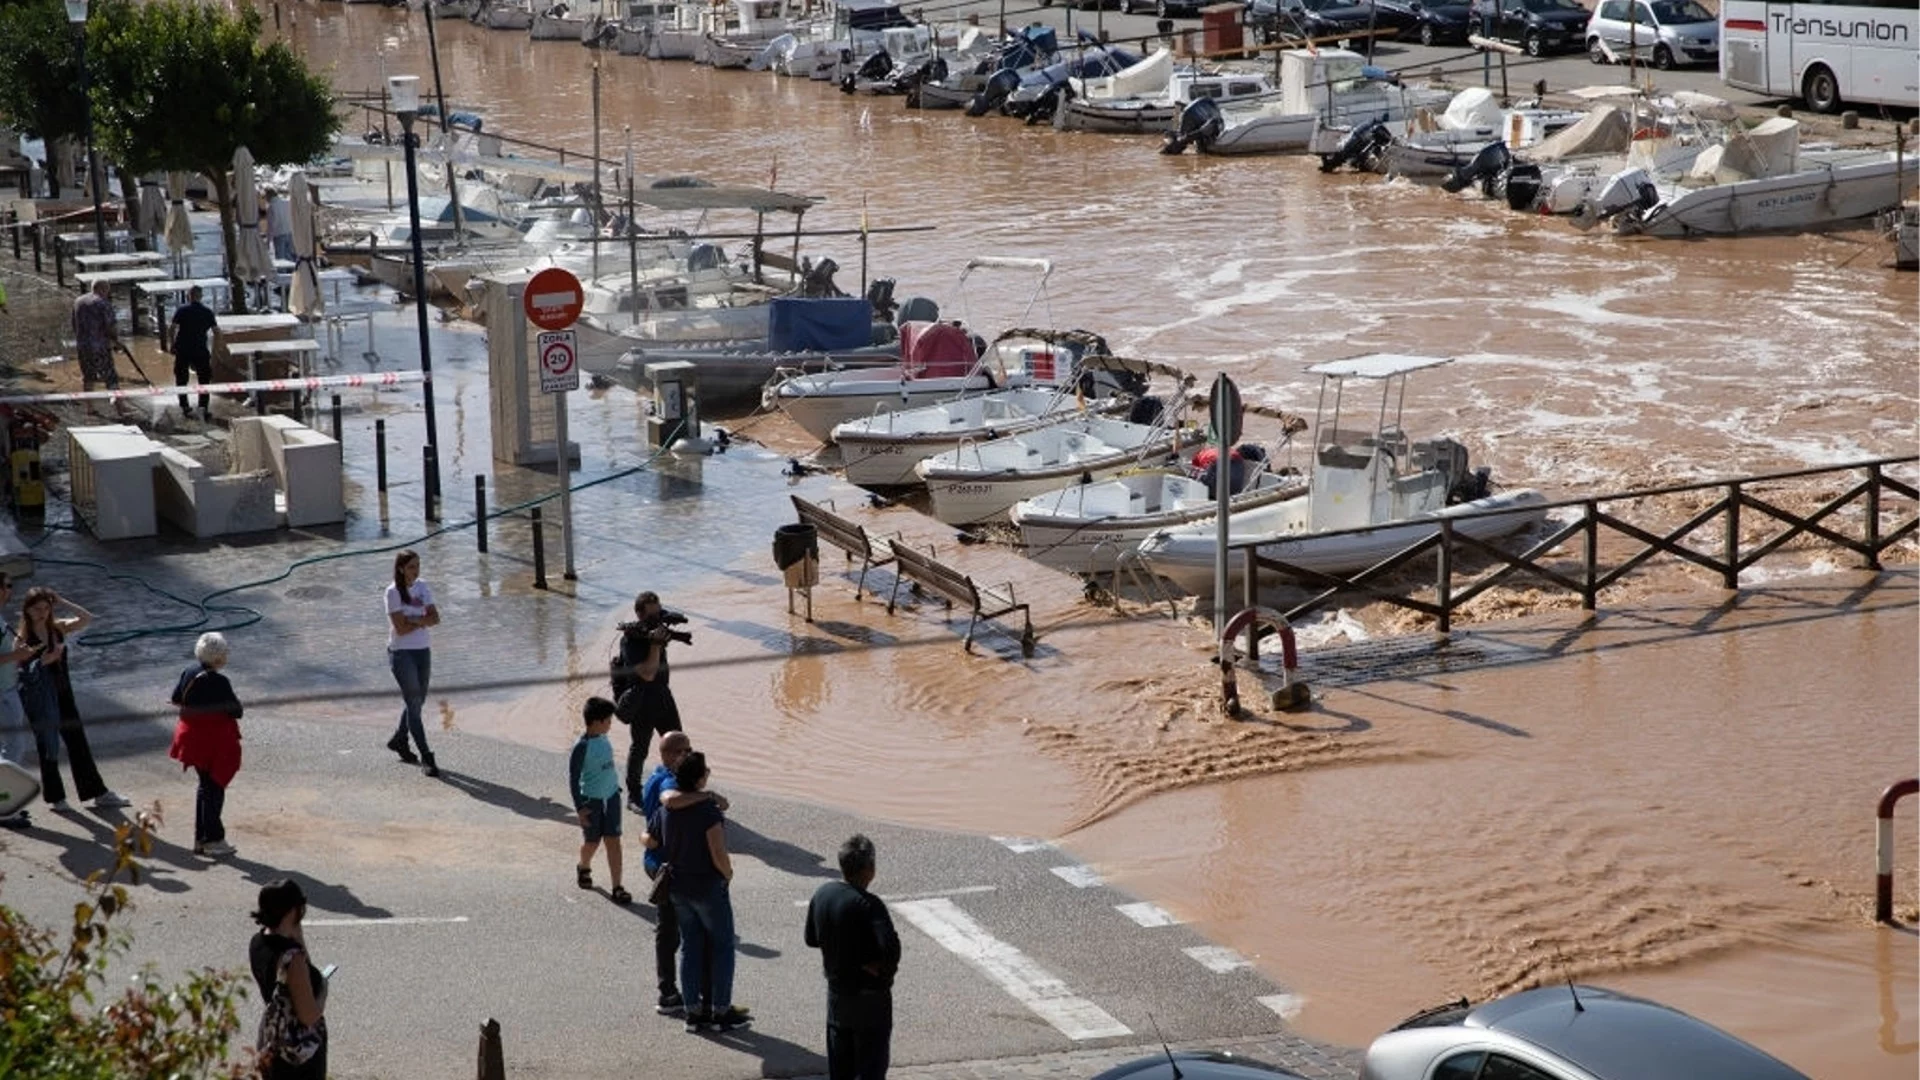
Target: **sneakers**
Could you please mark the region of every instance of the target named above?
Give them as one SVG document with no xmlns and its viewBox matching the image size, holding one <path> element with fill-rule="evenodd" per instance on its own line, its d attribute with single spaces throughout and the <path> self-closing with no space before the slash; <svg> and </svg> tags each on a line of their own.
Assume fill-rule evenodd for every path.
<svg viewBox="0 0 1920 1080">
<path fill-rule="evenodd" d="M 63 813 L 69 809 L 69 803 L 64 799 L 50 801 L 46 803 L 47 808 L 52 812 Z"/>
<path fill-rule="evenodd" d="M 96 797 L 89 804 L 96 810 L 114 809 L 127 807 L 131 805 L 131 801 L 109 789 Z"/>
<path fill-rule="evenodd" d="M 32 824 L 30 815 L 27 811 L 23 810 L 10 815 L 0 818 L 0 828 L 4 828 L 19 831 L 29 829 Z"/>
<path fill-rule="evenodd" d="M 664 1016 L 673 1016 L 685 1014 L 685 1004 L 681 995 L 676 991 L 665 991 L 660 994 L 656 1008 L 658 1014 Z"/>
<path fill-rule="evenodd" d="M 411 765 L 418 764 L 420 760 L 409 747 L 406 734 L 397 734 L 386 743 L 387 748 L 397 754 L 402 763 Z"/>
<path fill-rule="evenodd" d="M 727 1011 L 709 1014 L 705 1021 L 707 1027 L 712 1030 L 723 1032 L 735 1030 L 750 1025 L 751 1021 L 748 1009 L 733 1005 Z"/>
<path fill-rule="evenodd" d="M 706 1010 L 696 1009 L 687 1009 L 685 1016 L 685 1025 L 684 1030 L 688 1033 L 699 1033 L 708 1029 L 708 1016 Z"/>
<path fill-rule="evenodd" d="M 223 858 L 236 854 L 237 848 L 223 841 L 213 841 L 196 845 L 193 850 L 195 854 L 209 858 Z"/>
<path fill-rule="evenodd" d="M 589 890 L 593 888 L 592 872 L 590 867 L 576 866 L 576 882 L 578 889 Z"/>
<path fill-rule="evenodd" d="M 422 757 L 421 770 L 424 776 L 431 778 L 436 778 L 440 776 L 440 772 L 437 767 L 433 754 L 429 753 Z"/>
</svg>

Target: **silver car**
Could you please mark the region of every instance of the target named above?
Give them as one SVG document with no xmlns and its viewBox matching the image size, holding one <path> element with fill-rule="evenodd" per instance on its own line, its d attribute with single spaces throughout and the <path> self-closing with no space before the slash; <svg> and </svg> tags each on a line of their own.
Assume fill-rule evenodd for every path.
<svg viewBox="0 0 1920 1080">
<path fill-rule="evenodd" d="M 1365 1056 L 1361 1080 L 1810 1080 L 1805 1075 L 1731 1035 L 1671 1007 L 1592 986 L 1557 986 L 1524 991 L 1474 1008 L 1464 1001 L 1419 1013 L 1373 1041 Z"/>
<path fill-rule="evenodd" d="M 1626 59 L 1629 54 L 1664 71 L 1683 63 L 1717 63 L 1719 50 L 1719 24 L 1715 16 L 1693 0 L 1602 0 L 1587 24 L 1585 39 L 1589 57 L 1595 63 L 1605 63 L 1611 58 Z"/>
</svg>

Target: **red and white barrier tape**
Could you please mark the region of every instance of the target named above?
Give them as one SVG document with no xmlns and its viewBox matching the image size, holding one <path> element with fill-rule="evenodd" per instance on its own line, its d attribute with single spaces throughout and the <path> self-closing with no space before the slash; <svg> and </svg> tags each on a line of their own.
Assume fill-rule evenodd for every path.
<svg viewBox="0 0 1920 1080">
<path fill-rule="evenodd" d="M 184 394 L 237 394 L 257 392 L 307 391 L 340 387 L 379 388 L 427 381 L 429 375 L 414 369 L 361 375 L 320 376 L 301 379 L 278 379 L 176 386 L 166 385 L 126 389 L 0 396 L 0 405 L 35 404 L 106 400 L 116 401 L 160 397 L 174 397 Z"/>
</svg>

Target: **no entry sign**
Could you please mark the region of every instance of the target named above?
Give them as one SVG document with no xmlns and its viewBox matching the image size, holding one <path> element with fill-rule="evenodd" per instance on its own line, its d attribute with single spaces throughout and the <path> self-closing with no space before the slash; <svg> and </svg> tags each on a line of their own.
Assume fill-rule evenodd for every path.
<svg viewBox="0 0 1920 1080">
<path fill-rule="evenodd" d="M 542 393 L 554 393 L 578 390 L 579 384 L 575 331 L 569 330 L 539 333 L 537 343 Z"/>
<path fill-rule="evenodd" d="M 580 282 L 574 274 L 562 268 L 552 267 L 538 272 L 527 284 L 523 296 L 523 307 L 528 320 L 541 330 L 558 331 L 572 326 L 580 314 L 584 303 L 584 292 Z"/>
</svg>

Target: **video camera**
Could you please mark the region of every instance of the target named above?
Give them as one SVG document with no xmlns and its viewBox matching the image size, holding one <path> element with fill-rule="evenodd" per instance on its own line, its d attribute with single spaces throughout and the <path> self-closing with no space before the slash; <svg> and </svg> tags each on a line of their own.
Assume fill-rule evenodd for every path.
<svg viewBox="0 0 1920 1080">
<path fill-rule="evenodd" d="M 662 609 L 649 619 L 629 621 L 618 624 L 618 629 L 623 632 L 644 631 L 650 633 L 665 628 L 664 639 L 691 646 L 693 639 L 690 632 L 670 629 L 666 629 L 688 623 L 688 617 L 678 612 Z"/>
</svg>

